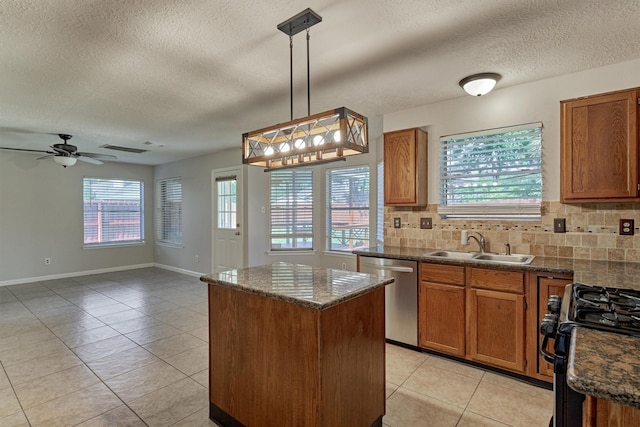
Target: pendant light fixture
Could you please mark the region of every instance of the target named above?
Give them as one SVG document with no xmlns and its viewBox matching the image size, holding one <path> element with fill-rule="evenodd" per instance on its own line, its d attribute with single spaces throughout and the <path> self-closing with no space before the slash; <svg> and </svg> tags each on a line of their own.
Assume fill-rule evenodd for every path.
<svg viewBox="0 0 640 427">
<path fill-rule="evenodd" d="M 309 28 L 322 21 L 321 17 L 310 9 L 307 9 L 277 26 L 278 29 L 289 36 L 290 44 L 290 91 L 291 121 L 271 126 L 243 134 L 243 164 L 265 167 L 265 171 L 302 166 L 310 166 L 316 164 L 342 160 L 349 156 L 368 152 L 368 118 L 343 107 L 311 115 L 310 106 Z M 307 116 L 293 120 L 293 35 L 305 30 L 307 35 Z"/>
<path fill-rule="evenodd" d="M 484 95 L 490 92 L 501 78 L 501 75 L 496 73 L 481 73 L 466 77 L 459 82 L 464 91 L 473 96 L 479 96 Z"/>
</svg>

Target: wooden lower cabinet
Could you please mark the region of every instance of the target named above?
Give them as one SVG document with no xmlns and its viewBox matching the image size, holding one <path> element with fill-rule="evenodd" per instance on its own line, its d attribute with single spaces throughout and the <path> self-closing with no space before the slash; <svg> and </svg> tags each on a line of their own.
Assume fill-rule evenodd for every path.
<svg viewBox="0 0 640 427">
<path fill-rule="evenodd" d="M 422 262 L 420 266 L 419 279 L 419 310 L 418 317 L 419 325 L 418 330 L 420 347 L 464 358 L 466 352 L 465 347 L 465 270 L 464 266 L 448 265 Z"/>
<path fill-rule="evenodd" d="M 640 409 L 633 407 L 619 404 L 603 399 L 598 399 L 592 396 L 586 396 L 583 406 L 583 427 L 635 427 L 640 426 Z"/>
<path fill-rule="evenodd" d="M 421 281 L 419 287 L 419 346 L 457 356 L 464 357 L 465 353 L 465 288 L 460 286 L 441 284 Z"/>
<path fill-rule="evenodd" d="M 521 373 L 525 371 L 525 320 L 524 295 L 498 291 L 472 288 L 468 290 L 468 297 L 469 305 L 467 321 L 467 336 L 469 356 L 473 360 Z"/>
</svg>

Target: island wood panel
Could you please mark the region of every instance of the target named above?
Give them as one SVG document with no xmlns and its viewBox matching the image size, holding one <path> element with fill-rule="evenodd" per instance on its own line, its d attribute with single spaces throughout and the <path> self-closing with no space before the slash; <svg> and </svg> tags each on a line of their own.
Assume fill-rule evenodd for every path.
<svg viewBox="0 0 640 427">
<path fill-rule="evenodd" d="M 598 399 L 592 396 L 585 396 L 585 400 L 583 404 L 583 427 L 636 427 L 640 425 L 640 409 L 625 405 L 614 403 L 605 399 Z"/>
<path fill-rule="evenodd" d="M 209 284 L 210 348 L 210 400 L 212 404 L 211 415 L 217 414 L 231 426 L 298 426 L 377 425 L 385 411 L 384 322 L 384 287 L 323 311 L 224 287 Z"/>
<path fill-rule="evenodd" d="M 379 288 L 369 293 L 320 312 L 320 352 L 322 393 L 321 427 L 341 426 L 370 426 L 385 413 L 385 321 L 384 317 L 385 297 L 385 288 Z"/>
</svg>

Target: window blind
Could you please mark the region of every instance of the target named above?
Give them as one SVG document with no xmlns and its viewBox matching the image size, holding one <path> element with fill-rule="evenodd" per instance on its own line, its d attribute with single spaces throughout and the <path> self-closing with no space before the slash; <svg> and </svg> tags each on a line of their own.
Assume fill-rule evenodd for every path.
<svg viewBox="0 0 640 427">
<path fill-rule="evenodd" d="M 144 242 L 144 217 L 143 213 L 144 197 L 144 185 L 143 181 L 94 178 L 83 178 L 84 230 L 84 246 L 97 246 L 115 244 L 128 244 Z"/>
<path fill-rule="evenodd" d="M 182 188 L 181 177 L 176 177 L 165 179 L 158 181 L 156 196 L 156 239 L 158 242 L 177 245 L 182 244 Z"/>
<path fill-rule="evenodd" d="M 233 175 L 232 176 L 220 177 L 216 177 L 217 195 L 217 229 L 234 230 L 238 227 L 237 218 L 237 176 Z"/>
<path fill-rule="evenodd" d="M 384 241 L 384 162 L 379 162 L 377 166 L 377 202 L 376 237 L 376 242 L 382 244 Z"/>
<path fill-rule="evenodd" d="M 511 218 L 530 219 L 539 218 L 542 195 L 542 123 L 527 124 L 464 134 L 448 135 L 440 138 L 440 204 L 437 212 L 444 217 L 455 218 Z"/>
<path fill-rule="evenodd" d="M 271 250 L 313 250 L 313 170 L 302 169 L 294 170 L 277 170 L 270 172 L 270 232 Z"/>
<path fill-rule="evenodd" d="M 331 251 L 342 251 L 349 252 L 355 249 L 369 246 L 369 166 L 346 168 L 327 170 L 327 248 Z"/>
</svg>

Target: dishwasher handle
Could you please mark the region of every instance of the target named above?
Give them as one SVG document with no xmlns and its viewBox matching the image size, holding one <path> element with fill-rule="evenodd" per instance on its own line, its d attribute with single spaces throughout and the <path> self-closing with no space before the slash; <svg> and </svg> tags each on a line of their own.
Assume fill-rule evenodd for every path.
<svg viewBox="0 0 640 427">
<path fill-rule="evenodd" d="M 366 267 L 367 269 L 386 270 L 394 272 L 409 273 L 413 273 L 414 269 L 411 267 L 392 266 L 376 265 L 367 265 Z"/>
</svg>

